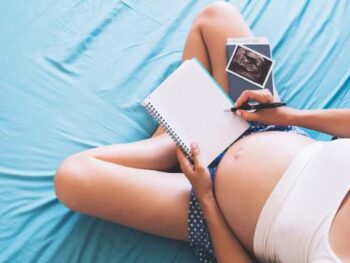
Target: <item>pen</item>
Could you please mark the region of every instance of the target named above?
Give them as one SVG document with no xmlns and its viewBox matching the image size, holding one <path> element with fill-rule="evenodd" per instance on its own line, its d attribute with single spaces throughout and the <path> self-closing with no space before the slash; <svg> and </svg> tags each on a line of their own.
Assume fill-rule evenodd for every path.
<svg viewBox="0 0 350 263">
<path fill-rule="evenodd" d="M 239 107 L 233 107 L 229 109 L 226 109 L 225 112 L 235 112 L 238 110 L 242 110 L 253 111 L 261 109 L 270 109 L 279 107 L 286 106 L 286 103 L 277 102 L 275 103 L 246 103 Z"/>
</svg>

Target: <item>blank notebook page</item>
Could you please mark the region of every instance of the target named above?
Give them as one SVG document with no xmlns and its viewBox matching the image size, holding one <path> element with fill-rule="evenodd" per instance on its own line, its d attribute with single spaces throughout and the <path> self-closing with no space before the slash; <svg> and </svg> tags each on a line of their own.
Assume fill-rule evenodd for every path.
<svg viewBox="0 0 350 263">
<path fill-rule="evenodd" d="M 187 147 L 181 147 L 186 150 L 190 148 L 190 142 L 197 142 L 200 149 L 203 164 L 207 166 L 222 152 L 236 140 L 250 126 L 247 122 L 230 112 L 225 112 L 225 110 L 233 106 L 233 102 L 224 92 L 196 59 L 192 59 L 186 61 L 176 70 L 152 93 L 143 102 L 143 106 L 151 105 L 156 113 L 152 113 L 161 125 L 166 128 L 167 132 L 173 133 L 174 140 L 179 144 L 183 144 Z"/>
</svg>

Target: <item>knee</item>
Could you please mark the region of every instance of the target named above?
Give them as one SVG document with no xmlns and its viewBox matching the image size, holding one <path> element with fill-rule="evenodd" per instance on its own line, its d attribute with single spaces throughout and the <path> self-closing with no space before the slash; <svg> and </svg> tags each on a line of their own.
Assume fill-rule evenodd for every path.
<svg viewBox="0 0 350 263">
<path fill-rule="evenodd" d="M 206 7 L 200 11 L 195 20 L 195 23 L 200 25 L 207 22 L 213 22 L 213 20 L 223 19 L 226 15 L 232 16 L 233 13 L 239 13 L 239 12 L 235 6 L 229 3 L 221 1 L 219 1 L 211 4 Z"/>
<path fill-rule="evenodd" d="M 73 210 L 77 210 L 79 206 L 79 199 L 82 198 L 81 194 L 81 190 L 86 182 L 87 164 L 86 166 L 87 157 L 77 154 L 69 157 L 64 160 L 60 165 L 56 172 L 54 180 L 54 186 L 56 195 L 59 201 L 69 208 Z"/>
</svg>

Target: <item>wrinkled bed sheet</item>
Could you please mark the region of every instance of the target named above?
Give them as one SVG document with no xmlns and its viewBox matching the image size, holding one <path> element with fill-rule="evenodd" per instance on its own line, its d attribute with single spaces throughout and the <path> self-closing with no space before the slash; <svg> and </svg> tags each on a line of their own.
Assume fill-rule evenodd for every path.
<svg viewBox="0 0 350 263">
<path fill-rule="evenodd" d="M 147 1 L 135 0 L 27 1 L 0 1 L 0 262 L 196 262 L 188 244 L 146 234 L 121 226 L 70 211 L 58 202 L 54 194 L 53 179 L 57 167 L 61 160 L 70 154 L 101 145 L 130 142 L 148 137 L 154 131 L 156 124 L 141 107 L 139 102 L 179 65 L 184 44 L 191 22 L 200 9 L 212 1 L 205 0 L 197 1 L 185 0 L 181 1 L 159 0 Z M 282 99 L 292 106 L 302 108 L 350 107 L 349 61 L 350 3 L 345 0 L 296 1 L 260 0 L 232 1 L 239 8 L 256 35 L 269 37 L 273 48 L 273 56 L 276 61 L 275 74 L 275 83 Z M 310 131 L 314 138 L 328 140 L 329 136 Z"/>
</svg>

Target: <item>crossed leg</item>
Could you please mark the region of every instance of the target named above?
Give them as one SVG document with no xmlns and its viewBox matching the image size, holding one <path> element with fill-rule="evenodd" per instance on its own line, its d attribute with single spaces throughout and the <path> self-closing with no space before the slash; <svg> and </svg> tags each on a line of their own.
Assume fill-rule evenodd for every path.
<svg viewBox="0 0 350 263">
<path fill-rule="evenodd" d="M 73 210 L 124 225 L 139 230 L 161 236 L 182 240 L 187 240 L 187 213 L 189 197 L 191 186 L 183 174 L 164 172 L 176 166 L 175 145 L 167 135 L 157 133 L 151 138 L 134 143 L 104 146 L 82 152 L 71 156 L 64 160 L 57 171 L 55 179 L 55 189 L 58 199 L 65 205 Z M 232 5 L 222 2 L 217 2 L 203 9 L 194 20 L 184 48 L 183 60 L 195 57 L 208 69 L 223 88 L 228 92 L 227 77 L 225 71 L 226 57 L 225 44 L 227 37 L 245 37 L 253 35 L 239 13 Z"/>
<path fill-rule="evenodd" d="M 175 160 L 174 144 L 167 135 L 163 134 L 149 139 L 133 143 L 100 147 L 70 156 L 60 166 L 55 177 L 55 185 L 57 196 L 62 203 L 73 210 L 108 220 L 146 232 L 162 236 L 183 240 L 187 240 L 187 210 L 190 185 L 182 173 L 170 173 L 158 171 L 169 168 L 173 165 L 168 160 Z"/>
</svg>

